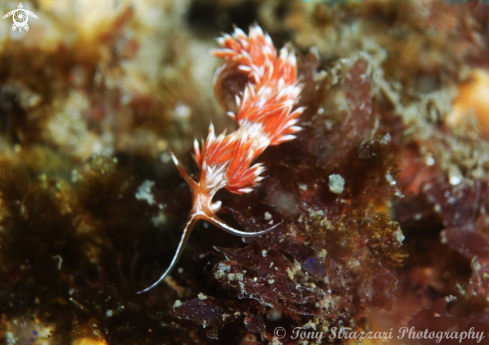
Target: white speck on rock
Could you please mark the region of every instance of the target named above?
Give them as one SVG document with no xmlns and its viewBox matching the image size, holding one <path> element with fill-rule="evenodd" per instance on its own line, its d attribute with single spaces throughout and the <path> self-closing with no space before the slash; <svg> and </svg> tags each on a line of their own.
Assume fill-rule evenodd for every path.
<svg viewBox="0 0 489 345">
<path fill-rule="evenodd" d="M 154 185 L 155 184 L 153 181 L 145 180 L 142 184 L 138 189 L 135 195 L 136 199 L 139 200 L 145 200 L 147 201 L 149 205 L 153 205 L 155 202 L 154 197 L 151 191 L 151 189 Z"/>
<path fill-rule="evenodd" d="M 271 345 L 281 345 L 283 344 L 275 335 L 272 339 Z"/>
<path fill-rule="evenodd" d="M 341 194 L 344 190 L 345 181 L 343 177 L 341 175 L 337 174 L 333 174 L 329 176 L 329 190 L 333 193 L 337 194 Z"/>
<path fill-rule="evenodd" d="M 262 256 L 265 257 L 267 256 L 267 251 L 266 250 L 262 250 Z"/>
<path fill-rule="evenodd" d="M 216 279 L 219 279 L 225 276 L 225 272 L 229 272 L 231 267 L 228 265 L 221 263 L 220 262 L 218 268 L 214 274 L 214 277 L 215 275 Z"/>
<path fill-rule="evenodd" d="M 169 153 L 167 152 L 165 152 L 161 154 L 160 159 L 162 163 L 166 164 L 172 161 L 172 159 Z"/>
<path fill-rule="evenodd" d="M 385 145 L 389 144 L 391 141 L 391 137 L 389 133 L 388 133 L 380 140 L 380 144 Z"/>
<path fill-rule="evenodd" d="M 449 171 L 449 183 L 454 186 L 459 185 L 461 182 L 463 177 L 460 171 L 457 167 L 452 167 Z"/>
<path fill-rule="evenodd" d="M 183 118 L 187 118 L 190 116 L 191 112 L 191 108 L 185 104 L 181 103 L 178 103 L 175 109 L 175 115 L 178 117 Z"/>
<path fill-rule="evenodd" d="M 457 301 L 457 297 L 452 295 L 448 295 L 450 296 L 446 296 L 445 299 L 448 303 Z"/>
<path fill-rule="evenodd" d="M 266 220 L 270 220 L 272 217 L 270 213 L 269 212 L 265 212 L 264 216 Z"/>
<path fill-rule="evenodd" d="M 180 307 L 182 304 L 183 303 L 179 300 L 177 300 L 174 302 L 173 309 L 175 312 L 175 309 Z"/>
<path fill-rule="evenodd" d="M 316 324 L 315 324 L 310 320 L 304 325 L 303 325 L 302 329 L 307 330 L 316 330 Z"/>
<path fill-rule="evenodd" d="M 310 213 L 311 217 L 324 217 L 324 211 L 322 210 L 310 210 Z"/>
<path fill-rule="evenodd" d="M 425 159 L 426 164 L 429 166 L 433 166 L 435 164 L 435 160 L 431 154 L 428 154 Z"/>
<path fill-rule="evenodd" d="M 390 184 L 392 186 L 396 185 L 397 182 L 394 179 L 390 173 L 391 172 L 387 172 L 385 176 L 386 179 Z"/>
<path fill-rule="evenodd" d="M 288 277 L 290 280 L 294 280 L 294 274 L 288 267 L 287 272 Z"/>
<path fill-rule="evenodd" d="M 166 223 L 167 219 L 166 215 L 161 212 L 159 212 L 157 216 L 151 218 L 151 222 L 152 222 L 154 227 L 158 227 Z"/>
<path fill-rule="evenodd" d="M 12 332 L 7 332 L 6 335 L 6 340 L 8 345 L 11 345 L 16 344 L 17 340 L 17 339 Z"/>
<path fill-rule="evenodd" d="M 74 168 L 71 172 L 71 182 L 74 183 L 78 182 L 78 181 L 82 180 L 82 175 L 75 169 Z"/>
<path fill-rule="evenodd" d="M 404 241 L 405 237 L 400 229 L 399 229 L 394 232 L 393 233 L 393 234 L 398 242 L 401 243 Z"/>
<path fill-rule="evenodd" d="M 101 155 L 103 151 L 103 147 L 101 142 L 97 141 L 92 145 L 92 153 L 96 155 Z"/>
</svg>

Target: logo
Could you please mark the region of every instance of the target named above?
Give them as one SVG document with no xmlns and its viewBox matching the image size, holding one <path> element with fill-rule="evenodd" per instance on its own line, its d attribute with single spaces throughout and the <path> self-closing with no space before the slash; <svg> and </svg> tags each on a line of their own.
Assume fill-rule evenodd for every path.
<svg viewBox="0 0 489 345">
<path fill-rule="evenodd" d="M 19 2 L 18 9 L 10 11 L 4 16 L 3 17 L 4 19 L 11 16 L 13 17 L 13 21 L 14 23 L 12 27 L 12 31 L 16 31 L 17 27 L 21 32 L 23 27 L 27 32 L 29 29 L 29 27 L 27 23 L 28 21 L 28 17 L 31 16 L 35 18 L 38 18 L 34 13 L 28 10 L 23 9 L 23 5 Z"/>
</svg>

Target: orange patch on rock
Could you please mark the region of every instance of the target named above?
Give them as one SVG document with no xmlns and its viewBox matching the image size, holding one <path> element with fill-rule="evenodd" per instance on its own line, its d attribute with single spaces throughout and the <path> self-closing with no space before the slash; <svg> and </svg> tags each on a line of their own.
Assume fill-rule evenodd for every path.
<svg viewBox="0 0 489 345">
<path fill-rule="evenodd" d="M 459 92 L 453 103 L 452 111 L 449 115 L 447 120 L 449 124 L 456 126 L 460 124 L 465 116 L 472 110 L 478 121 L 482 135 L 489 136 L 489 72 L 484 70 L 479 69 L 472 72 L 470 79 L 459 87 Z"/>
</svg>

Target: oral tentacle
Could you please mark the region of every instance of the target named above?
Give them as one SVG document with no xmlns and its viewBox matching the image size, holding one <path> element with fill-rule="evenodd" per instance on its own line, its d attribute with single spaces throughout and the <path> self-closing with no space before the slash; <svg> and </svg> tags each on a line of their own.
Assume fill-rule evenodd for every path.
<svg viewBox="0 0 489 345">
<path fill-rule="evenodd" d="M 145 293 L 158 285 L 169 275 L 176 265 L 179 259 L 182 254 L 186 244 L 189 238 L 194 226 L 198 219 L 193 215 L 191 215 L 184 228 L 182 236 L 176 251 L 172 260 L 169 266 L 156 282 L 149 287 L 141 291 L 137 292 L 137 294 Z"/>
<path fill-rule="evenodd" d="M 216 226 L 227 232 L 237 236 L 244 237 L 251 237 L 260 236 L 265 234 L 273 230 L 280 225 L 283 221 L 282 221 L 275 225 L 265 230 L 260 231 L 256 232 L 246 232 L 235 229 L 231 227 L 214 214 L 208 215 L 206 214 L 204 219 Z"/>
</svg>

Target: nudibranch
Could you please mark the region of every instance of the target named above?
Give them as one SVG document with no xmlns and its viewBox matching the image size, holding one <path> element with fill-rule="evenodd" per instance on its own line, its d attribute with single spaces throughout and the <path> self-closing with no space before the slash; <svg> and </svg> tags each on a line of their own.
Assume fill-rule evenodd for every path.
<svg viewBox="0 0 489 345">
<path fill-rule="evenodd" d="M 228 113 L 238 124 L 238 129 L 230 134 L 223 133 L 216 137 L 213 125 L 210 125 L 208 136 L 201 149 L 196 139 L 194 143 L 195 159 L 201 171 L 200 179 L 197 183 L 188 175 L 172 152 L 170 154 L 178 170 L 191 189 L 193 197 L 193 205 L 176 252 L 168 268 L 154 284 L 139 293 L 145 292 L 156 286 L 170 273 L 177 263 L 194 226 L 198 220 L 205 220 L 227 232 L 242 237 L 250 237 L 262 235 L 276 228 L 280 223 L 268 229 L 257 232 L 245 232 L 230 227 L 215 214 L 221 209 L 221 201 L 213 202 L 213 198 L 217 191 L 224 188 L 238 194 L 250 192 L 263 179 L 261 175 L 265 169 L 261 163 L 250 165 L 268 146 L 275 145 L 295 139 L 295 133 L 302 129 L 296 123 L 304 108 L 296 106 L 303 86 L 298 81 L 295 55 L 285 47 L 277 54 L 269 35 L 265 34 L 258 25 L 251 27 L 248 37 L 242 30 L 236 28 L 233 35 L 225 35 L 217 40 L 222 48 L 212 51 L 214 55 L 225 60 L 224 64 L 217 69 L 214 79 L 216 91 L 222 78 L 232 72 L 243 74 L 248 80 L 243 91 L 235 96 L 237 111 Z"/>
</svg>

